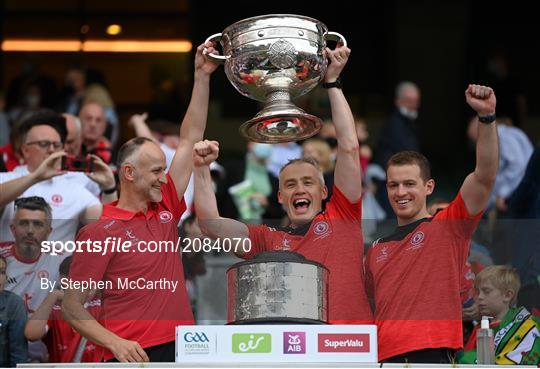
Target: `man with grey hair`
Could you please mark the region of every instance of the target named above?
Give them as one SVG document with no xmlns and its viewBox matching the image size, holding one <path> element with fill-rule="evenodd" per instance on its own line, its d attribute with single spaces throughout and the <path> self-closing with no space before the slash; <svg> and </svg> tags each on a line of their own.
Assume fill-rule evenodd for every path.
<svg viewBox="0 0 540 369">
<path fill-rule="evenodd" d="M 395 110 L 385 123 L 381 131 L 375 153 L 375 162 L 385 168 L 388 160 L 393 154 L 402 151 L 419 151 L 419 147 L 415 122 L 418 116 L 418 110 L 420 106 L 421 97 L 419 88 L 415 83 L 408 81 L 403 81 L 398 84 L 395 91 Z"/>
</svg>

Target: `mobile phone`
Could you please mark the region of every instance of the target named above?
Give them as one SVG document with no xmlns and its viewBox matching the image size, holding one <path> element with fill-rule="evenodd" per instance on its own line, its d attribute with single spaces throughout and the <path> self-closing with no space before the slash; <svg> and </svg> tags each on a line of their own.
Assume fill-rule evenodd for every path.
<svg viewBox="0 0 540 369">
<path fill-rule="evenodd" d="M 61 169 L 66 171 L 83 172 L 88 173 L 93 171 L 93 161 L 92 157 L 88 155 L 86 156 L 81 156 L 77 157 L 68 155 L 62 157 Z"/>
</svg>

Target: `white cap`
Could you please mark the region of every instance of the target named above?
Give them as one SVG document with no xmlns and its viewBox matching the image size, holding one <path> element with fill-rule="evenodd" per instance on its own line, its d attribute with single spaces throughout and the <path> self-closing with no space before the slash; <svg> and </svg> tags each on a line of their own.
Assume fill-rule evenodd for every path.
<svg viewBox="0 0 540 369">
<path fill-rule="evenodd" d="M 491 317 L 486 316 L 482 316 L 481 323 L 481 329 L 489 329 L 489 320 Z"/>
</svg>

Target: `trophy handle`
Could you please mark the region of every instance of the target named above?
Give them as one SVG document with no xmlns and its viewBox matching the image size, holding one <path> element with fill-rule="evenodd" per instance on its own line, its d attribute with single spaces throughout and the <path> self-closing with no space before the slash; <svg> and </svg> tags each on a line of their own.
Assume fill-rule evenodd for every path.
<svg viewBox="0 0 540 369">
<path fill-rule="evenodd" d="M 343 45 L 343 46 L 347 47 L 347 42 L 344 36 L 339 33 L 335 32 L 327 32 L 325 35 L 325 40 L 327 40 L 334 41 L 339 43 L 340 41 Z"/>
<path fill-rule="evenodd" d="M 206 48 L 204 54 L 210 59 L 211 59 L 216 62 L 222 64 L 226 63 L 224 62 L 230 57 L 228 56 L 210 54 L 206 53 Z M 208 37 L 205 41 L 205 43 L 209 41 L 216 42 L 220 42 L 222 37 L 222 33 L 217 33 Z"/>
</svg>

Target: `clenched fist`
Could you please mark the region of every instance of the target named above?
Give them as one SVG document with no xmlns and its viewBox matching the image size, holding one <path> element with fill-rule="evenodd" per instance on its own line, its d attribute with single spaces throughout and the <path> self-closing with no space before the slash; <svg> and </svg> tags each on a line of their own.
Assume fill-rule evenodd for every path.
<svg viewBox="0 0 540 369">
<path fill-rule="evenodd" d="M 484 86 L 471 84 L 473 85 L 469 85 L 465 93 L 467 103 L 474 109 L 479 116 L 495 115 L 496 99 L 495 94 L 492 88 Z"/>
<path fill-rule="evenodd" d="M 219 152 L 219 143 L 216 141 L 205 140 L 197 142 L 194 146 L 193 153 L 193 164 L 197 167 L 208 165 L 217 159 Z"/>
</svg>

